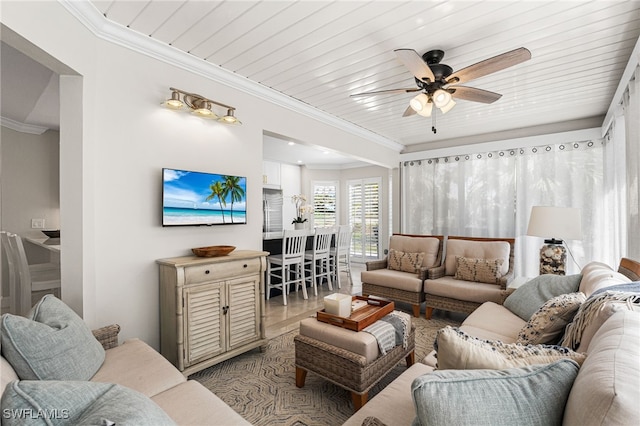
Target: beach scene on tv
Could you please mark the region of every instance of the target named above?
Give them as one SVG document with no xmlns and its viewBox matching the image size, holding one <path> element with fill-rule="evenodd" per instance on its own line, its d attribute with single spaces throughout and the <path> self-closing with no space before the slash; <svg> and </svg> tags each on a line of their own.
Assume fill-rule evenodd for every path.
<svg viewBox="0 0 640 426">
<path fill-rule="evenodd" d="M 246 224 L 246 178 L 235 176 L 169 169 L 163 169 L 163 225 L 201 225 Z"/>
</svg>

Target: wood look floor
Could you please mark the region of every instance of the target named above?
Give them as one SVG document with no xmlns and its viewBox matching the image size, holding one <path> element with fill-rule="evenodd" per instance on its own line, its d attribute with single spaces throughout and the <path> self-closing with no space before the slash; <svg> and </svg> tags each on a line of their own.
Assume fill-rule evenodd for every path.
<svg viewBox="0 0 640 426">
<path fill-rule="evenodd" d="M 346 273 L 342 272 L 341 277 L 341 288 L 337 289 L 337 284 L 333 283 L 333 290 L 329 290 L 326 281 L 318 291 L 318 296 L 313 295 L 313 290 L 308 287 L 308 299 L 304 300 L 302 291 L 294 292 L 290 292 L 287 298 L 287 306 L 283 305 L 282 295 L 279 295 L 266 300 L 265 306 L 266 324 L 266 338 L 272 338 L 298 328 L 299 321 L 310 316 L 314 316 L 317 311 L 323 309 L 324 297 L 333 293 L 341 293 L 353 295 L 360 295 L 362 290 L 360 275 L 361 271 L 365 270 L 365 264 L 352 263 L 351 268 L 353 285 L 350 284 Z"/>
</svg>

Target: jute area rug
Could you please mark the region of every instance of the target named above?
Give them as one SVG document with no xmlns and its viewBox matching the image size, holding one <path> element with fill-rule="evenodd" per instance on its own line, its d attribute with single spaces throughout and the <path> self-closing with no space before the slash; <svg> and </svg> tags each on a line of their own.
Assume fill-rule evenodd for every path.
<svg viewBox="0 0 640 426">
<path fill-rule="evenodd" d="M 321 426 L 320 425 L 334 426 L 343 424 L 353 413 L 350 393 L 310 372 L 307 376 L 304 388 L 295 387 L 294 345 L 293 338 L 299 331 L 293 331 L 269 340 L 267 349 L 264 353 L 256 349 L 196 373 L 189 377 L 199 382 L 209 389 L 253 425 Z M 446 318 L 435 318 L 428 321 L 422 318 L 412 318 L 416 328 L 416 361 L 422 360 L 433 348 L 433 343 L 436 331 L 448 325 L 457 326 L 460 322 Z M 369 400 L 399 375 L 407 369 L 403 360 L 398 366 L 377 384 L 369 393 Z"/>
</svg>

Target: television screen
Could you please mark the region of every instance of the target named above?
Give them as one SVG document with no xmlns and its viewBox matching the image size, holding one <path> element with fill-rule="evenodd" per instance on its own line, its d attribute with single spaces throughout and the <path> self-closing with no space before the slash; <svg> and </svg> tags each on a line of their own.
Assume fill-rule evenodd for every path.
<svg viewBox="0 0 640 426">
<path fill-rule="evenodd" d="M 163 213 L 162 222 L 163 226 L 210 225 L 239 224 L 246 224 L 246 178 L 244 177 L 163 168 Z"/>
</svg>

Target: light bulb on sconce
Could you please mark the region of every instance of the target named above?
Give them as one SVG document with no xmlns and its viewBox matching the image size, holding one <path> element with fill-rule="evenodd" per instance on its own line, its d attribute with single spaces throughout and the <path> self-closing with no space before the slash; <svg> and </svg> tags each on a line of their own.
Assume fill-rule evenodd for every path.
<svg viewBox="0 0 640 426">
<path fill-rule="evenodd" d="M 180 99 L 180 95 L 177 91 L 173 90 L 172 93 L 171 98 L 164 101 L 161 105 L 169 109 L 176 110 L 182 109 L 185 105 L 184 104 Z"/>
<path fill-rule="evenodd" d="M 219 121 L 229 125 L 241 125 L 242 123 L 235 117 L 234 113 L 235 109 L 231 108 L 229 108 L 226 115 L 217 119 Z"/>
</svg>

